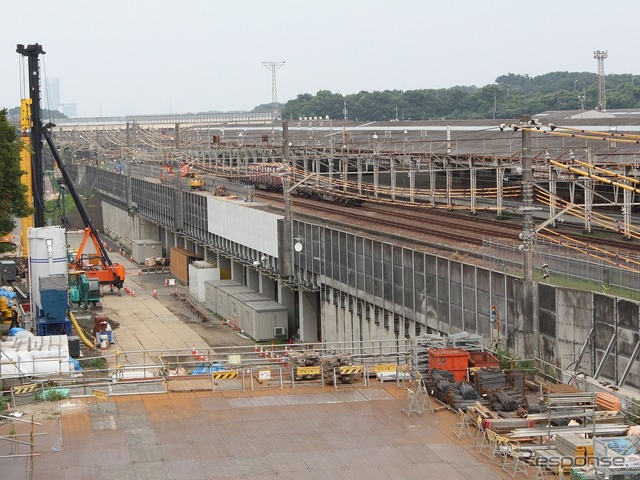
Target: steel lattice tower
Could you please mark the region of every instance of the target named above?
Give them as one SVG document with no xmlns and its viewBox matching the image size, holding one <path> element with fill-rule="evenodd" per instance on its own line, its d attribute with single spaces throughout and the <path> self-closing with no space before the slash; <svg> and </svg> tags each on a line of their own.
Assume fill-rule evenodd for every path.
<svg viewBox="0 0 640 480">
<path fill-rule="evenodd" d="M 278 115 L 277 87 L 276 78 L 276 71 L 286 63 L 283 61 L 265 61 L 261 64 L 272 71 L 272 120 L 277 119 Z"/>
<path fill-rule="evenodd" d="M 606 101 L 605 80 L 604 65 L 604 61 L 608 56 L 608 51 L 601 51 L 599 50 L 594 52 L 594 57 L 598 62 L 598 88 L 599 92 L 598 103 L 597 105 L 599 110 L 604 111 L 606 110 Z"/>
</svg>

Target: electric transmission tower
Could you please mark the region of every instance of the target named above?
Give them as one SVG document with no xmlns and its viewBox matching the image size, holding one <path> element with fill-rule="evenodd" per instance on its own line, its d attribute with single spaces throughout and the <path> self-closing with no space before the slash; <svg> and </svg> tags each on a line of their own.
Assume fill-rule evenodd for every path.
<svg viewBox="0 0 640 480">
<path fill-rule="evenodd" d="M 276 75 L 276 71 L 286 63 L 283 61 L 265 61 L 261 64 L 270 70 L 271 70 L 272 74 L 272 120 L 276 120 L 278 117 L 278 111 L 277 90 Z"/>
<path fill-rule="evenodd" d="M 602 51 L 598 50 L 594 52 L 594 57 L 598 62 L 598 87 L 599 91 L 598 104 L 598 109 L 602 111 L 606 111 L 606 101 L 605 80 L 604 65 L 604 61 L 608 56 L 608 51 Z"/>
</svg>

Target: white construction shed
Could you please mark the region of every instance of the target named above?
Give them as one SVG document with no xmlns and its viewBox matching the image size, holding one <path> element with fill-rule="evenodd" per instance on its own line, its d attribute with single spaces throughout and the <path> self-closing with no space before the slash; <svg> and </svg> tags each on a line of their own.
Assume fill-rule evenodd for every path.
<svg viewBox="0 0 640 480">
<path fill-rule="evenodd" d="M 203 261 L 194 261 L 188 266 L 189 272 L 189 290 L 192 296 L 196 298 L 200 302 L 205 302 L 206 297 L 205 286 L 205 282 L 219 280 L 220 278 L 220 269 L 210 263 Z"/>
</svg>

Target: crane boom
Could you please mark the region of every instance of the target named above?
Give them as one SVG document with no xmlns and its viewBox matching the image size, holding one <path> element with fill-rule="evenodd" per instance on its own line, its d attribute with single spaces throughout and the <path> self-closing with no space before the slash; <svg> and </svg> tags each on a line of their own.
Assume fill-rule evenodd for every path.
<svg viewBox="0 0 640 480">
<path fill-rule="evenodd" d="M 49 147 L 66 185 L 79 212 L 82 220 L 85 226 L 85 235 L 77 254 L 73 262 L 76 269 L 81 270 L 85 269 L 82 263 L 84 248 L 88 239 L 91 238 L 99 258 L 102 268 L 101 270 L 90 270 L 85 272 L 89 278 L 98 278 L 101 285 L 111 285 L 121 289 L 124 284 L 124 266 L 113 263 L 91 220 L 90 216 L 65 165 L 61 158 L 48 129 L 54 125 L 48 124 L 43 128 L 42 133 Z"/>
</svg>

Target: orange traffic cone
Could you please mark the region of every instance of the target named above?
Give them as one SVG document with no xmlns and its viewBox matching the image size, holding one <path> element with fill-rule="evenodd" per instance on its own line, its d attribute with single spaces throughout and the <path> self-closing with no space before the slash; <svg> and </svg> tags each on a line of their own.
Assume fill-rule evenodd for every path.
<svg viewBox="0 0 640 480">
<path fill-rule="evenodd" d="M 259 356 L 264 357 L 265 355 L 265 353 L 264 348 L 261 347 L 259 354 Z"/>
<path fill-rule="evenodd" d="M 194 357 L 197 353 L 197 351 L 194 344 L 192 347 L 192 355 L 194 355 Z"/>
<path fill-rule="evenodd" d="M 157 292 L 155 288 L 153 290 L 153 294 L 152 294 L 154 298 L 157 298 Z"/>
<path fill-rule="evenodd" d="M 254 352 L 259 353 L 259 346 L 256 344 L 254 348 Z"/>
</svg>

